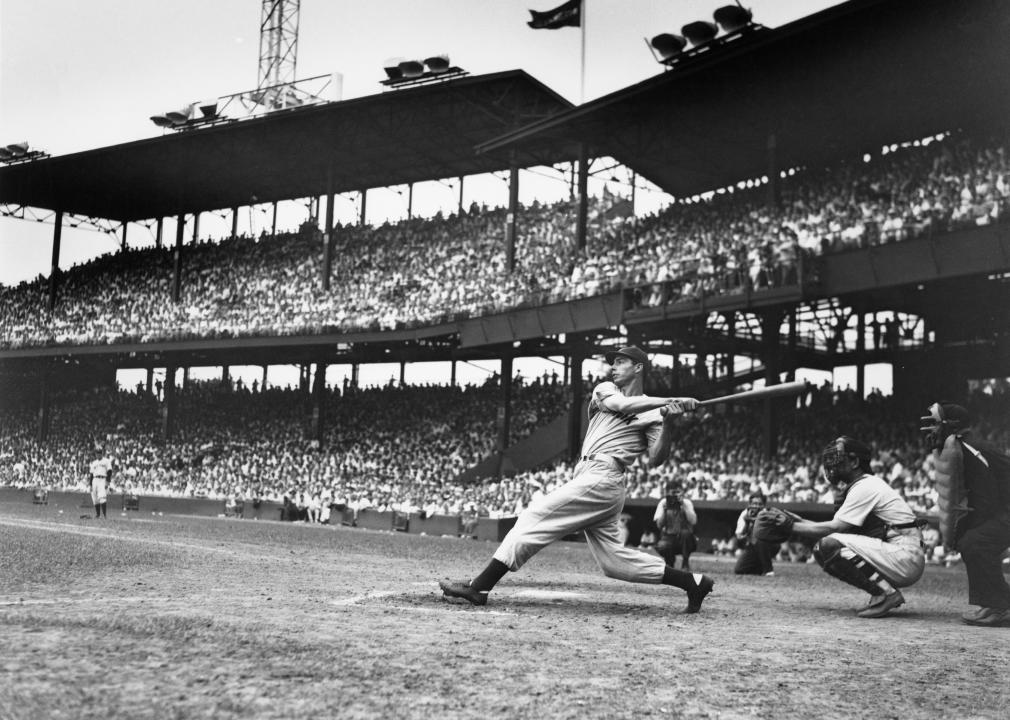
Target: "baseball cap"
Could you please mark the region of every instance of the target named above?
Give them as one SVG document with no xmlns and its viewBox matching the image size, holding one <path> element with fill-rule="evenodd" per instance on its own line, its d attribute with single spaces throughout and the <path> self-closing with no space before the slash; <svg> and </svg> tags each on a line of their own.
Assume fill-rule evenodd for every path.
<svg viewBox="0 0 1010 720">
<path fill-rule="evenodd" d="M 649 365 L 649 359 L 645 352 L 636 346 L 627 346 L 616 351 L 612 351 L 605 354 L 606 361 L 612 364 L 615 358 L 619 356 L 627 357 L 635 363 L 641 363 L 645 365 Z"/>
<path fill-rule="evenodd" d="M 970 414 L 962 405 L 946 402 L 938 402 L 929 407 L 928 414 L 919 419 L 928 425 L 919 429 L 929 431 L 935 429 L 937 423 L 945 424 L 952 428 L 964 429 L 969 427 L 971 423 Z"/>
</svg>

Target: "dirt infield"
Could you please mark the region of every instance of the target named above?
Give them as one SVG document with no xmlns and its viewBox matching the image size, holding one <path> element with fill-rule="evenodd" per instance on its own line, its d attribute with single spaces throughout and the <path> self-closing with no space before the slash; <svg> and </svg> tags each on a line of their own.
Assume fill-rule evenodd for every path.
<svg viewBox="0 0 1010 720">
<path fill-rule="evenodd" d="M 581 543 L 557 544 L 502 582 L 484 609 L 443 602 L 434 582 L 441 577 L 465 577 L 485 564 L 494 545 L 474 541 L 271 522 L 141 515 L 84 521 L 67 509 L 25 505 L 0 505 L 0 673 L 0 718 L 639 718 L 643 717 L 698 718 L 1006 718 L 1009 711 L 1010 628 L 971 628 L 957 622 L 966 605 L 963 568 L 929 568 L 923 580 L 905 593 L 908 603 L 889 619 L 859 620 L 852 613 L 865 597 L 807 565 L 777 565 L 775 577 L 734 577 L 727 561 L 699 555 L 695 567 L 715 576 L 716 589 L 699 615 L 683 616 L 684 594 L 671 588 L 625 584 L 602 577 Z"/>
</svg>

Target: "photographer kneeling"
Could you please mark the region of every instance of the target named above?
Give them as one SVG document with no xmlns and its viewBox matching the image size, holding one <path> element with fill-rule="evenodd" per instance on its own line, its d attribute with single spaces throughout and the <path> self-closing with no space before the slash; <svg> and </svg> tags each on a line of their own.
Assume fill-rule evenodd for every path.
<svg viewBox="0 0 1010 720">
<path fill-rule="evenodd" d="M 754 522 L 759 512 L 766 507 L 766 499 L 762 492 L 753 492 L 748 499 L 748 505 L 741 513 L 738 519 L 735 533 L 740 551 L 734 569 L 734 574 L 773 575 L 773 559 L 780 550 L 780 544 L 754 539 L 753 534 Z"/>
<path fill-rule="evenodd" d="M 681 569 L 690 570 L 690 555 L 696 549 L 697 543 L 694 533 L 697 517 L 692 501 L 683 496 L 683 489 L 679 481 L 668 481 L 666 488 L 666 495 L 658 504 L 654 517 L 654 522 L 661 533 L 655 549 L 670 567 L 675 566 L 676 556 L 680 555 L 682 559 Z"/>
</svg>

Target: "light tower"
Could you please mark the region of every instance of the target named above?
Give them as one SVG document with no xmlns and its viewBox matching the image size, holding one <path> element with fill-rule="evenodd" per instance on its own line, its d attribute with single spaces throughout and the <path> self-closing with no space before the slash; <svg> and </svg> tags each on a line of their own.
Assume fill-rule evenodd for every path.
<svg viewBox="0 0 1010 720">
<path fill-rule="evenodd" d="M 294 98 L 289 90 L 296 81 L 296 67 L 300 0 L 262 0 L 259 72 L 257 89 L 260 104 L 276 109 L 287 107 Z"/>
</svg>

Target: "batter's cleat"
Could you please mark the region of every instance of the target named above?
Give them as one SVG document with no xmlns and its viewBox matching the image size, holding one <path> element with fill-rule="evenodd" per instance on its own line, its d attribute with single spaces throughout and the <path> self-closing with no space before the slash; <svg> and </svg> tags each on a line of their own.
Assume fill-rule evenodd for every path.
<svg viewBox="0 0 1010 720">
<path fill-rule="evenodd" d="M 868 602 L 866 607 L 856 613 L 858 617 L 865 618 L 879 618 L 888 615 L 891 611 L 904 604 L 905 600 L 900 591 L 895 591 L 894 593 L 883 595 L 872 596 Z"/>
<path fill-rule="evenodd" d="M 480 591 L 472 588 L 468 582 L 454 582 L 447 580 L 440 580 L 439 585 L 443 592 L 444 597 L 458 599 L 463 599 L 475 606 L 484 606 L 487 601 L 488 591 Z"/>
<path fill-rule="evenodd" d="M 695 581 L 695 587 L 687 591 L 688 600 L 688 604 L 684 611 L 689 614 L 698 613 L 706 596 L 712 592 L 714 585 L 714 581 L 706 575 L 701 575 L 701 579 Z"/>
<path fill-rule="evenodd" d="M 962 615 L 962 622 L 969 625 L 988 627 L 998 626 L 1003 624 L 1010 619 L 1010 609 L 998 609 L 982 607 L 977 610 L 968 612 Z"/>
</svg>

